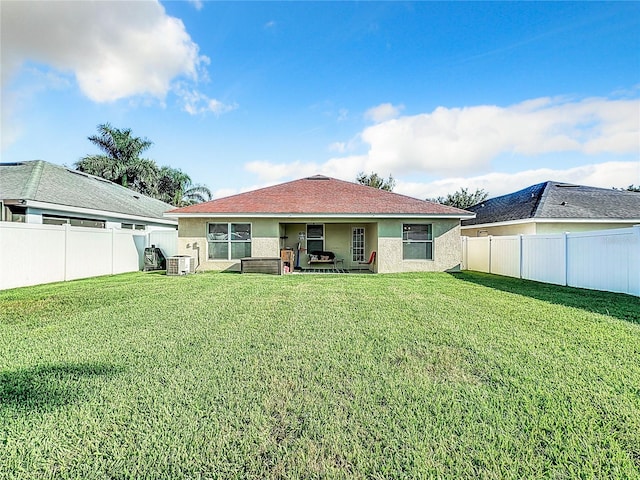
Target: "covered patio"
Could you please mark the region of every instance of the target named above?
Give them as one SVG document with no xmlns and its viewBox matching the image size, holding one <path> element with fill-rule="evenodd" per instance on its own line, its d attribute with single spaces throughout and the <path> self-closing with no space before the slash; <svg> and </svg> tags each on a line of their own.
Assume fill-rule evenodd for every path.
<svg viewBox="0 0 640 480">
<path fill-rule="evenodd" d="M 283 261 L 290 264 L 291 271 L 311 273 L 342 273 L 366 271 L 371 272 L 376 272 L 376 259 L 378 224 L 371 222 L 366 223 L 334 222 L 316 223 L 280 223 L 280 248 Z"/>
</svg>

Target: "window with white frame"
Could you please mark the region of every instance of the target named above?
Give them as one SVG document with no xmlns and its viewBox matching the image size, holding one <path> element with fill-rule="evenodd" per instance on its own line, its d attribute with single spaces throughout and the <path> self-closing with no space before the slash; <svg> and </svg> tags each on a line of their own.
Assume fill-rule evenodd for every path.
<svg viewBox="0 0 640 480">
<path fill-rule="evenodd" d="M 208 258 L 212 260 L 232 260 L 239 259 L 251 256 L 251 224 L 245 223 L 209 223 L 207 228 L 208 250 Z"/>
<path fill-rule="evenodd" d="M 432 224 L 403 224 L 403 260 L 433 260 L 433 247 Z"/>
<path fill-rule="evenodd" d="M 142 224 L 122 223 L 121 222 L 121 227 L 122 229 L 137 230 L 146 230 L 146 226 Z"/>
<path fill-rule="evenodd" d="M 42 223 L 50 225 L 62 225 L 69 224 L 73 226 L 95 228 L 106 228 L 106 221 L 102 220 L 87 219 L 83 218 L 69 217 L 63 217 L 54 215 L 44 214 L 42 216 Z"/>
<path fill-rule="evenodd" d="M 307 252 L 310 253 L 316 251 L 324 251 L 324 224 L 307 224 Z"/>
</svg>

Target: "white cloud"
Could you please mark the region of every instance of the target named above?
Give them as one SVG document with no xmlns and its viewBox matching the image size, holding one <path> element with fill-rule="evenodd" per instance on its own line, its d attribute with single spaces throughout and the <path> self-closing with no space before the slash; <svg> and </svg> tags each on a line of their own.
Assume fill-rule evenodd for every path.
<svg viewBox="0 0 640 480">
<path fill-rule="evenodd" d="M 156 1 L 132 2 L 118 2 L 30 1 L 26 2 L 2 2 L 2 71 L 3 87 L 26 61 L 50 66 L 59 71 L 73 74 L 83 94 L 95 102 L 107 102 L 138 95 L 148 95 L 162 99 L 170 89 L 172 80 L 178 76 L 197 80 L 202 66 L 209 60 L 199 54 L 198 46 L 192 41 L 181 20 L 167 15 L 161 4 Z"/>
<path fill-rule="evenodd" d="M 366 119 L 378 123 L 386 121 L 397 117 L 404 108 L 404 105 L 395 106 L 390 103 L 383 103 L 366 111 L 364 115 Z"/>
<path fill-rule="evenodd" d="M 437 107 L 433 112 L 389 120 L 366 128 L 361 134 L 362 141 L 369 145 L 365 171 L 391 171 L 396 175 L 418 172 L 445 175 L 455 175 L 471 171 L 480 172 L 489 168 L 492 159 L 502 154 L 513 154 L 531 156 L 553 152 L 579 152 L 587 155 L 603 153 L 625 154 L 639 151 L 640 103 L 639 99 L 619 100 L 592 98 L 572 102 L 558 99 L 540 98 L 507 107 L 485 105 L 460 108 Z"/>
<path fill-rule="evenodd" d="M 176 90 L 176 94 L 182 99 L 184 111 L 192 115 L 202 114 L 211 112 L 218 116 L 236 109 L 239 105 L 235 104 L 226 104 L 216 99 L 213 99 L 202 93 L 191 89 L 180 88 Z"/>
<path fill-rule="evenodd" d="M 427 183 L 409 182 L 398 180 L 395 192 L 418 198 L 434 198 L 452 193 L 466 187 L 470 191 L 474 191 L 479 188 L 488 192 L 491 198 L 517 191 L 528 186 L 550 180 L 605 188 L 620 187 L 625 187 L 640 180 L 640 162 L 606 162 L 597 164 L 590 164 L 567 169 L 552 169 L 548 168 L 532 169 L 514 173 L 506 173 L 496 172 L 474 177 L 452 177 Z"/>
<path fill-rule="evenodd" d="M 328 148 L 329 151 L 340 153 L 345 153 L 347 148 L 347 143 L 345 142 L 335 142 L 331 144 L 330 144 Z"/>
<path fill-rule="evenodd" d="M 204 5 L 202 0 L 189 0 L 189 2 L 193 5 L 195 9 L 199 11 L 203 9 Z"/>
</svg>

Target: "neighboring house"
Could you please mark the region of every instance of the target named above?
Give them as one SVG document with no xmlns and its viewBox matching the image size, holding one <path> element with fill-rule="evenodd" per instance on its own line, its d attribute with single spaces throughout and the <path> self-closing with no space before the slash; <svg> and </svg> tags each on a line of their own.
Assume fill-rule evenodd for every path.
<svg viewBox="0 0 640 480">
<path fill-rule="evenodd" d="M 296 266 L 308 269 L 310 256 L 314 252 L 329 252 L 342 261 L 346 269 L 367 268 L 380 273 L 411 271 L 445 271 L 459 268 L 461 260 L 460 220 L 472 218 L 473 214 L 466 211 L 374 188 L 323 176 L 314 176 L 170 211 L 165 216 L 179 220 L 178 245 L 179 253 L 198 257 L 201 270 L 238 270 L 241 259 L 247 257 L 280 257 L 283 249 L 301 253 L 295 260 Z M 368 265 L 363 264 L 371 258 L 372 252 L 376 252 L 375 261 Z"/>
<path fill-rule="evenodd" d="M 0 163 L 0 221 L 78 226 L 98 228 L 116 228 L 140 230 L 177 229 L 177 220 L 165 218 L 163 214 L 174 206 L 146 196 L 101 178 L 40 160 L 11 163 Z"/>
<path fill-rule="evenodd" d="M 504 196 L 488 199 L 467 209 L 476 214 L 475 218 L 462 221 L 462 235 L 472 237 L 492 235 L 539 234 L 551 234 L 567 232 L 582 232 L 586 231 L 629 227 L 640 222 L 640 193 L 578 185 L 552 181 L 547 181 Z"/>
</svg>

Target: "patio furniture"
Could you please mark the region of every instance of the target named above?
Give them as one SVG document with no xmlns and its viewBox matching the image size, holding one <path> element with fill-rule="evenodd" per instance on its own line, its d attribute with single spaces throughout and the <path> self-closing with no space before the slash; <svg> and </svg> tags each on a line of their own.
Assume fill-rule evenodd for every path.
<svg viewBox="0 0 640 480">
<path fill-rule="evenodd" d="M 376 251 L 372 251 L 368 261 L 366 262 L 358 262 L 359 264 L 364 265 L 370 265 L 374 263 L 375 261 L 376 255 Z"/>
<path fill-rule="evenodd" d="M 344 264 L 344 259 L 337 259 L 334 253 L 330 251 L 313 251 L 309 254 L 308 265 L 321 264 L 333 264 L 334 268 L 337 268 L 338 263 Z"/>
</svg>

